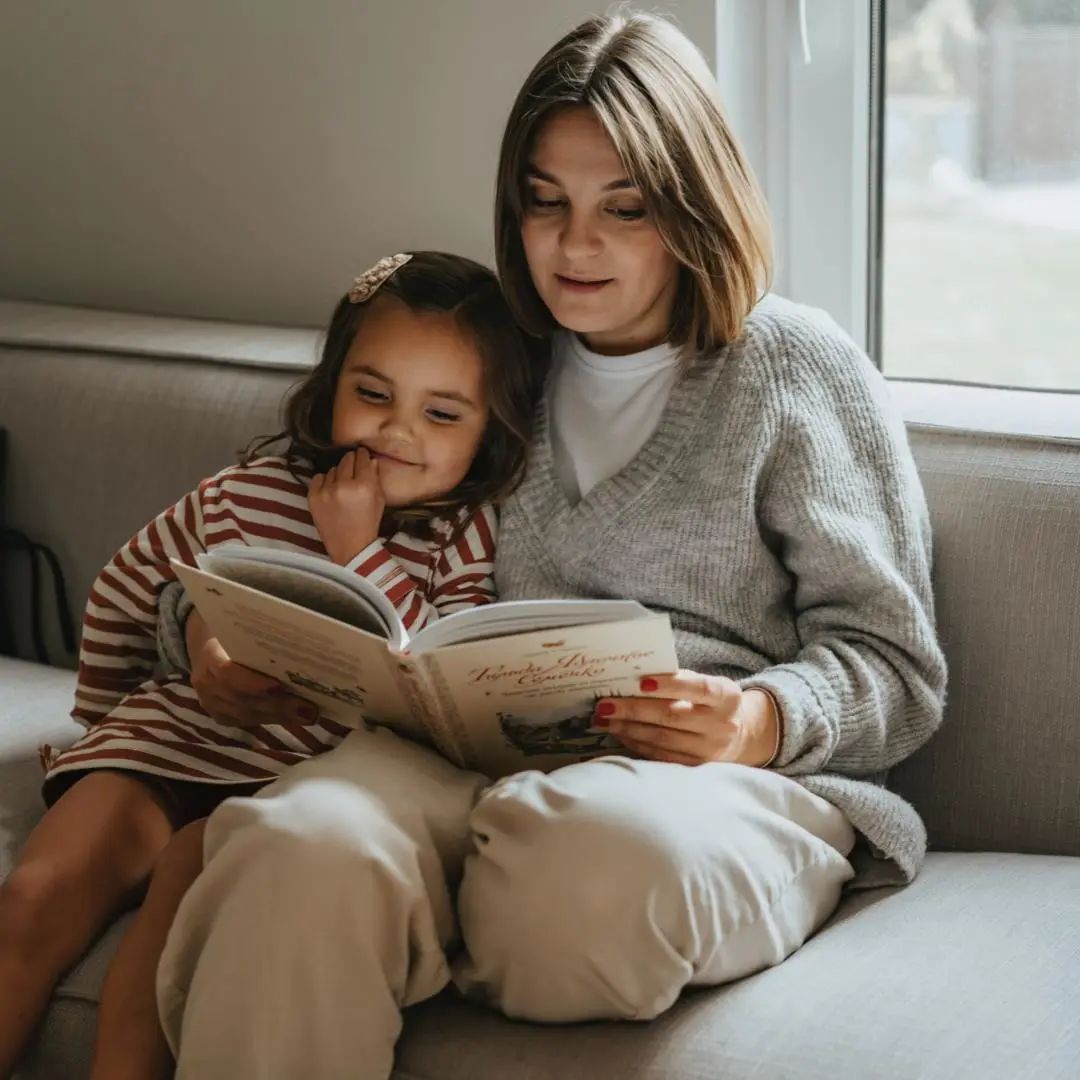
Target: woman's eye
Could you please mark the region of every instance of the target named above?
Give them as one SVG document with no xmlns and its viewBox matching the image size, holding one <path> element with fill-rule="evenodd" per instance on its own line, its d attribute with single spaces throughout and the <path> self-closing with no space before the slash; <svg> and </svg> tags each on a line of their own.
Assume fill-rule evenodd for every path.
<svg viewBox="0 0 1080 1080">
<path fill-rule="evenodd" d="M 614 207 L 610 209 L 610 213 L 619 220 L 626 221 L 635 221 L 640 220 L 644 217 L 646 213 L 645 209 L 641 207 L 635 208 Z"/>
<path fill-rule="evenodd" d="M 533 191 L 529 195 L 529 201 L 531 206 L 540 210 L 556 210 L 563 206 L 565 201 L 559 198 L 547 199 L 542 198 L 537 192 Z"/>
</svg>

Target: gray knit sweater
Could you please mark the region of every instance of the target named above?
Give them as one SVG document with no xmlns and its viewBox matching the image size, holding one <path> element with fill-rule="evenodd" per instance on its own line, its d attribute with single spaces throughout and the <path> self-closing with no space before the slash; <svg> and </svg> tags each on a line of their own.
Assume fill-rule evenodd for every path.
<svg viewBox="0 0 1080 1080">
<path fill-rule="evenodd" d="M 701 361 L 675 386 L 655 433 L 626 467 L 572 506 L 563 494 L 554 469 L 547 400 L 540 408 L 527 479 L 503 510 L 497 554 L 496 582 L 500 600 L 536 597 L 628 597 L 671 615 L 681 666 L 769 688 L 777 698 L 784 716 L 784 740 L 775 768 L 842 809 L 878 857 L 861 865 L 854 887 L 911 880 L 925 855 L 926 830 L 912 806 L 883 786 L 886 770 L 922 745 L 940 724 L 946 680 L 944 659 L 936 639 L 930 576 L 931 538 L 925 501 L 901 420 L 889 399 L 886 381 L 824 312 L 769 296 L 749 315 L 743 335 L 711 361 Z"/>
</svg>

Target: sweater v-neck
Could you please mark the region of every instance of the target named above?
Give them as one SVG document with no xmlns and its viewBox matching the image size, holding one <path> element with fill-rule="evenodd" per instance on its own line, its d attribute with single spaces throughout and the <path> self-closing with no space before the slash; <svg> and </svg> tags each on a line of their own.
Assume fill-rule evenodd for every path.
<svg viewBox="0 0 1080 1080">
<path fill-rule="evenodd" d="M 725 349 L 711 359 L 696 362 L 674 385 L 655 429 L 635 456 L 612 476 L 596 484 L 586 495 L 575 502 L 570 501 L 559 482 L 555 467 L 552 433 L 551 403 L 554 373 L 549 373 L 544 391 L 535 411 L 533 440 L 527 474 L 515 497 L 541 535 L 551 529 L 563 535 L 567 530 L 591 544 L 667 472 L 694 430 L 711 394 L 711 389 L 724 365 Z"/>
</svg>

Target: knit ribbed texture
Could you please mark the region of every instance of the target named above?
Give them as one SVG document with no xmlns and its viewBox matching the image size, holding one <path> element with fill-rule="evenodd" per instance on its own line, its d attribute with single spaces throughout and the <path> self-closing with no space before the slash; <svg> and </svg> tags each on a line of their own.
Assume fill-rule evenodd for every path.
<svg viewBox="0 0 1080 1080">
<path fill-rule="evenodd" d="M 159 611 L 157 629 L 157 643 L 158 657 L 166 672 L 175 672 L 190 676 L 191 666 L 185 635 L 186 620 L 195 606 L 177 580 L 164 586 L 159 595 Z"/>
<path fill-rule="evenodd" d="M 675 386 L 657 428 L 631 463 L 571 506 L 555 476 L 547 401 L 538 408 L 535 442 L 526 481 L 503 510 L 495 583 L 501 600 L 554 596 L 630 597 L 671 616 L 681 665 L 771 689 L 784 713 L 784 740 L 774 767 L 840 808 L 877 851 L 894 862 L 900 874 L 870 873 L 855 885 L 912 879 L 925 855 L 926 832 L 913 807 L 881 785 L 886 770 L 927 741 L 941 721 L 946 679 L 944 659 L 936 639 L 930 578 L 931 540 L 926 504 L 900 416 L 892 405 L 884 378 L 824 312 L 769 296 L 751 313 L 742 336 L 709 362 L 700 362 Z"/>
</svg>

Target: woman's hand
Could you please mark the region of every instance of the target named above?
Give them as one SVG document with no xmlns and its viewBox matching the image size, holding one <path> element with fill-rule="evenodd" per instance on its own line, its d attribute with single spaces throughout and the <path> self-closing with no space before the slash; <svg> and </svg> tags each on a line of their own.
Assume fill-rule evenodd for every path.
<svg viewBox="0 0 1080 1080">
<path fill-rule="evenodd" d="M 284 686 L 276 680 L 232 661 L 216 638 L 210 636 L 208 627 L 196 610 L 188 618 L 185 633 L 191 665 L 191 684 L 206 712 L 218 723 L 243 727 L 251 727 L 263 724 L 314 724 L 318 719 L 318 707 L 289 694 Z"/>
<path fill-rule="evenodd" d="M 308 498 L 310 510 L 320 536 L 332 560 L 339 565 L 345 565 L 377 538 L 385 508 L 385 502 L 378 474 L 378 464 L 363 447 L 347 452 L 336 465 L 323 474 L 316 474 L 309 485 Z"/>
<path fill-rule="evenodd" d="M 647 697 L 606 698 L 597 702 L 594 725 L 606 728 L 630 750 L 647 759 L 693 765 L 714 762 L 730 762 L 760 767 L 772 760 L 781 725 L 769 693 L 753 688 L 743 690 L 729 678 L 681 670 L 674 675 L 659 675 L 642 678 L 640 686 Z"/>
</svg>

